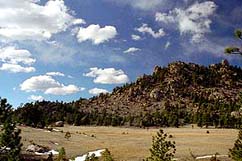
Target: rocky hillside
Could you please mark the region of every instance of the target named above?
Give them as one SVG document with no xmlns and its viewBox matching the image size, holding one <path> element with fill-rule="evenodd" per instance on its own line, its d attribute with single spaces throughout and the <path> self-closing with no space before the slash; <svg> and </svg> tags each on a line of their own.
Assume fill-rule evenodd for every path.
<svg viewBox="0 0 242 161">
<path fill-rule="evenodd" d="M 220 64 L 213 64 L 208 67 L 198 65 L 193 63 L 175 62 L 170 64 L 166 67 L 162 68 L 158 66 L 155 67 L 151 75 L 144 75 L 140 77 L 133 83 L 127 84 L 122 87 L 116 87 L 111 94 L 102 94 L 98 97 L 94 97 L 88 100 L 84 100 L 84 99 L 77 101 L 81 110 L 86 111 L 103 111 L 104 109 L 109 113 L 113 113 L 123 115 L 135 115 L 141 112 L 152 112 L 166 108 L 169 106 L 188 109 L 186 110 L 196 111 L 201 101 L 227 103 L 236 102 L 238 99 L 238 95 L 242 88 L 242 71 L 239 67 L 230 66 L 227 60 L 223 60 Z"/>
<path fill-rule="evenodd" d="M 213 125 L 223 127 L 236 127 L 241 126 L 242 117 L 242 95 L 239 94 L 242 89 L 242 69 L 229 65 L 228 60 L 224 60 L 218 64 L 213 64 L 207 67 L 191 63 L 177 62 L 172 63 L 163 68 L 158 66 L 155 67 L 151 75 L 144 75 L 138 78 L 135 82 L 119 87 L 114 88 L 112 93 L 104 94 L 88 99 L 81 99 L 71 103 L 49 102 L 46 101 L 33 103 L 29 103 L 20 108 L 15 112 L 19 121 L 28 125 L 39 126 L 44 126 L 60 120 L 64 121 L 70 124 L 81 125 L 107 125 L 120 126 L 124 125 L 133 126 L 178 126 L 184 123 L 196 123 L 200 126 L 207 125 Z"/>
</svg>

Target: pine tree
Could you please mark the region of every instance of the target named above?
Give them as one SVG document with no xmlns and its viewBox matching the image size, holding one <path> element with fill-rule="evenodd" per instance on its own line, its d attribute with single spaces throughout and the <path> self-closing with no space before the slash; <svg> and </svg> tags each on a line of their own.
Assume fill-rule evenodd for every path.
<svg viewBox="0 0 242 161">
<path fill-rule="evenodd" d="M 241 48 L 235 47 L 236 46 L 232 46 L 225 48 L 225 53 L 228 54 L 238 54 L 242 55 L 242 51 Z M 242 29 L 239 29 L 235 30 L 234 34 L 236 38 L 239 38 L 237 39 L 242 40 Z"/>
<path fill-rule="evenodd" d="M 102 161 L 114 161 L 113 157 L 112 157 L 111 153 L 108 149 L 104 149 L 106 150 L 102 152 L 102 155 L 100 159 Z"/>
<path fill-rule="evenodd" d="M 242 130 L 240 130 L 238 135 L 238 139 L 235 141 L 234 146 L 233 148 L 229 150 L 229 155 L 233 160 L 238 161 L 242 161 Z"/>
<path fill-rule="evenodd" d="M 7 99 L 2 99 L 0 96 L 0 124 L 4 124 L 4 123 L 8 116 L 9 117 L 12 113 L 11 105 L 7 103 Z"/>
<path fill-rule="evenodd" d="M 67 159 L 66 160 L 66 155 L 65 148 L 63 147 L 59 150 L 59 154 L 57 160 L 58 161 L 66 161 Z"/>
<path fill-rule="evenodd" d="M 1 152 L 0 159 L 2 161 L 19 161 L 20 159 L 20 153 L 22 144 L 21 143 L 21 139 L 20 135 L 21 131 L 20 129 L 16 129 L 16 125 L 12 119 L 12 113 L 10 112 L 11 106 L 8 104 L 6 99 L 1 99 L 0 102 L 1 106 L 0 107 L 2 113 L 0 114 L 1 118 L 5 118 L 4 123 L 1 134 L 0 135 L 0 154 Z"/>
<path fill-rule="evenodd" d="M 153 137 L 152 142 L 152 148 L 150 150 L 151 156 L 145 159 L 145 161 L 171 161 L 174 156 L 174 155 L 176 151 L 175 146 L 175 142 L 167 141 L 167 139 L 168 135 L 161 129 L 160 129 L 156 136 Z"/>
</svg>

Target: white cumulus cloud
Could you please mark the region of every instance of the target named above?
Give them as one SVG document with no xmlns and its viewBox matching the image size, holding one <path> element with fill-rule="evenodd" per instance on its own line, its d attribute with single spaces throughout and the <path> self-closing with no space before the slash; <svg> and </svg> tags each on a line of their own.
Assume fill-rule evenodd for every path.
<svg viewBox="0 0 242 161">
<path fill-rule="evenodd" d="M 29 100 L 38 101 L 43 101 L 44 99 L 44 97 L 39 95 L 32 95 L 28 97 Z"/>
<path fill-rule="evenodd" d="M 45 94 L 60 95 L 64 95 L 76 93 L 80 91 L 81 89 L 74 85 L 69 85 L 65 86 L 63 85 L 59 87 L 48 88 L 45 92 Z"/>
<path fill-rule="evenodd" d="M 96 45 L 103 43 L 112 39 L 117 35 L 117 31 L 115 27 L 113 26 L 108 26 L 100 27 L 100 25 L 96 25 L 92 24 L 85 28 L 81 27 L 80 28 L 77 34 L 77 38 L 79 42 L 81 42 L 89 40 L 93 42 L 93 44 L 97 44 Z"/>
<path fill-rule="evenodd" d="M 176 8 L 168 13 L 156 13 L 156 21 L 162 22 L 165 23 L 176 23 L 181 34 L 191 34 L 192 36 L 191 41 L 196 43 L 202 41 L 205 35 L 205 34 L 210 32 L 211 31 L 210 27 L 212 22 L 213 21 L 209 18 L 213 15 L 217 8 L 217 5 L 212 1 L 207 1 L 199 3 L 197 2 L 189 7 L 185 9 Z"/>
<path fill-rule="evenodd" d="M 141 37 L 138 35 L 132 34 L 131 36 L 132 40 L 139 41 L 137 40 L 141 40 Z"/>
<path fill-rule="evenodd" d="M 160 28 L 156 33 L 150 26 L 149 28 L 148 24 L 142 24 L 142 26 L 138 28 L 134 29 L 140 32 L 141 33 L 145 34 L 146 33 L 150 35 L 154 38 L 159 38 L 165 36 L 166 33 L 165 33 L 163 28 Z"/>
<path fill-rule="evenodd" d="M 58 72 L 47 72 L 46 75 L 53 76 L 59 76 L 64 77 L 66 75 L 64 73 Z"/>
<path fill-rule="evenodd" d="M 36 61 L 33 57 L 32 59 L 32 55 L 28 50 L 22 49 L 17 49 L 16 47 L 12 46 L 7 46 L 9 47 L 0 48 L 0 62 L 2 63 L 0 67 L 0 70 L 5 71 L 7 71 L 13 73 L 17 73 L 21 72 L 25 73 L 34 72 L 35 70 L 35 68 L 30 66 Z"/>
<path fill-rule="evenodd" d="M 29 92 L 44 91 L 45 91 L 50 88 L 60 87 L 61 85 L 60 83 L 55 80 L 50 76 L 44 75 L 40 75 L 38 76 L 34 76 L 24 81 L 20 86 L 21 90 Z"/>
<path fill-rule="evenodd" d="M 89 94 L 96 95 L 98 95 L 102 93 L 105 93 L 103 94 L 108 93 L 109 93 L 109 91 L 105 89 L 96 88 L 92 88 L 94 89 L 90 89 L 89 92 L 88 90 Z"/>
<path fill-rule="evenodd" d="M 145 11 L 154 10 L 154 9 L 162 7 L 166 5 L 167 4 L 167 0 L 109 0 L 107 1 L 112 1 L 117 3 L 120 4 L 125 5 L 129 5 L 136 9 L 145 10 Z"/>
<path fill-rule="evenodd" d="M 7 46 L 9 47 L 1 48 L 0 51 L 0 61 L 7 63 L 15 64 L 22 63 L 26 65 L 32 65 L 36 61 L 33 57 L 32 59 L 32 55 L 28 50 L 22 49 L 16 49 L 16 47 L 12 46 Z"/>
<path fill-rule="evenodd" d="M 95 67 L 94 68 L 90 68 L 90 72 L 89 73 L 85 73 L 84 76 L 89 77 L 93 77 L 94 79 L 94 83 L 109 84 L 118 84 L 127 83 L 129 80 L 128 76 L 125 74 L 123 70 L 117 70 L 113 68 L 103 68 L 105 69 Z"/>
<path fill-rule="evenodd" d="M 139 51 L 141 51 L 141 49 L 133 47 L 130 48 L 124 51 L 124 53 L 133 53 Z"/>
<path fill-rule="evenodd" d="M 163 13 L 157 12 L 155 16 L 155 20 L 161 22 L 167 23 L 171 23 L 175 22 L 175 17 L 173 16 L 171 10 L 170 13 Z"/>
<path fill-rule="evenodd" d="M 85 20 L 81 19 L 74 19 L 72 23 L 73 23 L 73 25 L 86 24 Z"/>
<path fill-rule="evenodd" d="M 31 92 L 35 92 L 40 91 L 45 93 L 46 94 L 61 95 L 74 94 L 84 89 L 71 84 L 71 85 L 64 86 L 66 85 L 60 83 L 48 75 L 40 75 L 38 76 L 34 76 L 26 80 L 21 84 L 20 83 L 20 88 L 22 91 Z"/>
<path fill-rule="evenodd" d="M 64 0 L 47 1 L 46 4 L 42 5 L 33 0 L 9 0 L 5 1 L 1 0 L 0 3 L 0 34 L 1 36 L 15 40 L 38 40 L 49 39 L 52 35 L 60 32 L 65 30 L 72 25 L 77 24 L 82 24 L 86 22 L 81 19 L 76 19 L 70 14 L 71 12 L 64 3 Z"/>
<path fill-rule="evenodd" d="M 36 71 L 37 70 L 33 67 L 24 67 L 20 65 L 16 64 L 12 64 L 4 63 L 0 68 L 0 70 L 5 71 L 7 71 L 13 73 L 28 73 Z"/>
</svg>

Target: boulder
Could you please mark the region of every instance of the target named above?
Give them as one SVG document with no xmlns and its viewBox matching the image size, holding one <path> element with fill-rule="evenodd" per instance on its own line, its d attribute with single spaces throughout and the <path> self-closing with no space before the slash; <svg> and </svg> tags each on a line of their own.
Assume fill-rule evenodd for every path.
<svg viewBox="0 0 242 161">
<path fill-rule="evenodd" d="M 29 145 L 26 149 L 27 152 L 37 153 L 36 152 L 40 153 L 44 153 L 49 151 L 50 149 L 46 147 L 34 144 Z"/>
<path fill-rule="evenodd" d="M 62 121 L 57 121 L 56 123 L 55 121 L 55 126 L 58 127 L 63 127 L 64 126 L 64 122 Z"/>
</svg>

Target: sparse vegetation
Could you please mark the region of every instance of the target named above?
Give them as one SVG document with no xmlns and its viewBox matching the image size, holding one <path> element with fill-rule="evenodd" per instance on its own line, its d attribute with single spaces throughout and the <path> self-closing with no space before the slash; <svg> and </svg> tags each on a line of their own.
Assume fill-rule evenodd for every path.
<svg viewBox="0 0 242 161">
<path fill-rule="evenodd" d="M 59 144 L 57 147 L 65 147 L 66 153 L 66 157 L 70 158 L 78 156 L 87 152 L 102 148 L 108 148 L 111 152 L 112 155 L 115 160 L 139 161 L 150 155 L 149 150 L 152 145 L 152 136 L 155 136 L 158 130 L 159 129 L 151 128 L 149 130 L 141 128 L 106 127 L 100 126 L 72 126 L 66 125 L 66 126 L 59 128 L 65 132 L 69 131 L 72 135 L 69 141 L 63 138 L 63 133 L 55 132 L 46 132 L 43 130 L 27 127 L 21 127 L 22 133 L 21 131 L 22 140 L 24 145 L 22 149 L 26 149 L 29 144 L 29 140 L 33 140 L 36 144 L 48 147 L 56 147 L 54 144 L 49 142 L 50 140 Z M 173 134 L 172 138 L 167 138 L 176 142 L 176 150 L 175 158 L 179 158 L 184 161 L 191 158 L 188 148 L 192 151 L 195 156 L 204 156 L 210 154 L 214 154 L 217 152 L 222 155 L 228 154 L 228 150 L 233 147 L 233 144 L 237 137 L 238 130 L 232 129 L 209 129 L 210 133 L 208 136 L 206 133 L 207 129 L 200 128 L 196 126 L 192 129 L 191 125 L 186 127 L 174 128 L 163 128 L 167 134 Z M 87 136 L 76 134 L 75 131 L 80 131 L 83 133 L 87 134 Z M 98 138 L 87 137 L 91 134 L 95 134 Z M 124 130 L 129 135 L 123 135 Z"/>
</svg>

